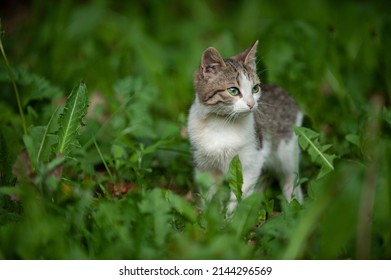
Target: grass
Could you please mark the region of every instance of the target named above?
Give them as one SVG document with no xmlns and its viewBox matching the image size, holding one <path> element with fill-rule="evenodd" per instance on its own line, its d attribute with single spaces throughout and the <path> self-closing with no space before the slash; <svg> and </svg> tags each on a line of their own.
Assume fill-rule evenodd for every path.
<svg viewBox="0 0 391 280">
<path fill-rule="evenodd" d="M 391 114 L 390 110 L 391 68 L 388 2 L 358 1 L 319 1 L 275 3 L 271 1 L 144 1 L 129 3 L 110 1 L 88 1 L 81 3 L 69 0 L 56 5 L 42 1 L 32 1 L 15 9 L 10 3 L 0 13 L 5 32 L 1 42 L 3 56 L 0 66 L 0 258 L 5 259 L 391 259 Z M 232 219 L 226 220 L 221 208 L 231 187 L 241 178 L 234 166 L 212 202 L 205 202 L 199 191 L 211 181 L 205 174 L 195 176 L 186 130 L 187 113 L 194 97 L 192 77 L 205 47 L 214 46 L 225 56 L 230 56 L 248 47 L 259 38 L 258 69 L 262 81 L 282 85 L 296 98 L 306 114 L 303 129 L 296 128 L 302 149 L 301 172 L 298 180 L 307 192 L 303 205 L 284 202 L 279 189 L 272 181 L 264 193 L 255 194 L 241 201 Z"/>
</svg>

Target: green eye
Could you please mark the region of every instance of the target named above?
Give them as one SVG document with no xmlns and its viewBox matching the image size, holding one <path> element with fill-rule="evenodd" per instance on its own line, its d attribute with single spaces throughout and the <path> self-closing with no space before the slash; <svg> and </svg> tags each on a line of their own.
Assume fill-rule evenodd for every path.
<svg viewBox="0 0 391 280">
<path fill-rule="evenodd" d="M 252 88 L 252 93 L 255 94 L 259 92 L 260 90 L 260 86 L 261 85 L 257 84 Z"/>
<path fill-rule="evenodd" d="M 238 88 L 234 87 L 229 88 L 227 89 L 228 93 L 229 93 L 233 96 L 237 96 L 240 92 Z"/>
</svg>

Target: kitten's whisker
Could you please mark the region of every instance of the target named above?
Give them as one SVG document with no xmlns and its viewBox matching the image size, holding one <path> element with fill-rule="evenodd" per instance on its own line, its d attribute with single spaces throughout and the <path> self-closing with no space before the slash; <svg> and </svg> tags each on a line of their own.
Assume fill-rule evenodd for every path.
<svg viewBox="0 0 391 280">
<path fill-rule="evenodd" d="M 228 124 L 234 122 L 238 114 L 235 112 L 231 112 L 228 117 L 227 120 L 226 124 Z"/>
<path fill-rule="evenodd" d="M 219 115 L 223 116 L 225 115 L 220 113 L 224 111 L 224 107 L 223 106 L 219 106 L 216 111 L 216 114 Z"/>
<path fill-rule="evenodd" d="M 256 113 L 261 113 L 262 115 L 263 111 L 262 109 L 261 111 L 259 105 L 254 111 L 253 113 L 255 114 Z"/>
<path fill-rule="evenodd" d="M 234 112 L 230 112 L 224 119 L 223 127 L 224 126 L 229 125 L 230 122 L 235 114 Z"/>
</svg>

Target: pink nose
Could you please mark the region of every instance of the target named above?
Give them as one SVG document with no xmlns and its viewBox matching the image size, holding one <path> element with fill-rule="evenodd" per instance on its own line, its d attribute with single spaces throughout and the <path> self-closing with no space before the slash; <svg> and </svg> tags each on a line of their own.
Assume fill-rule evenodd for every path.
<svg viewBox="0 0 391 280">
<path fill-rule="evenodd" d="M 252 109 L 253 108 L 255 103 L 247 103 L 247 106 L 250 108 L 248 109 Z"/>
</svg>

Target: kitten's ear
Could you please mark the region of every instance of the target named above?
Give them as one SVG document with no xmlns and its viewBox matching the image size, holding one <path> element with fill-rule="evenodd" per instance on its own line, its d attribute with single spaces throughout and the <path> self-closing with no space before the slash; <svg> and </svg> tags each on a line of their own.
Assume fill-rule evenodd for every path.
<svg viewBox="0 0 391 280">
<path fill-rule="evenodd" d="M 218 69 L 226 67 L 226 65 L 223 59 L 219 53 L 215 48 L 211 47 L 208 47 L 204 52 L 201 59 L 201 66 L 203 74 L 210 73 L 216 73 Z"/>
<path fill-rule="evenodd" d="M 253 45 L 241 53 L 231 58 L 238 61 L 239 61 L 253 69 L 255 72 L 256 68 L 256 54 L 258 43 L 258 39 Z"/>
</svg>

